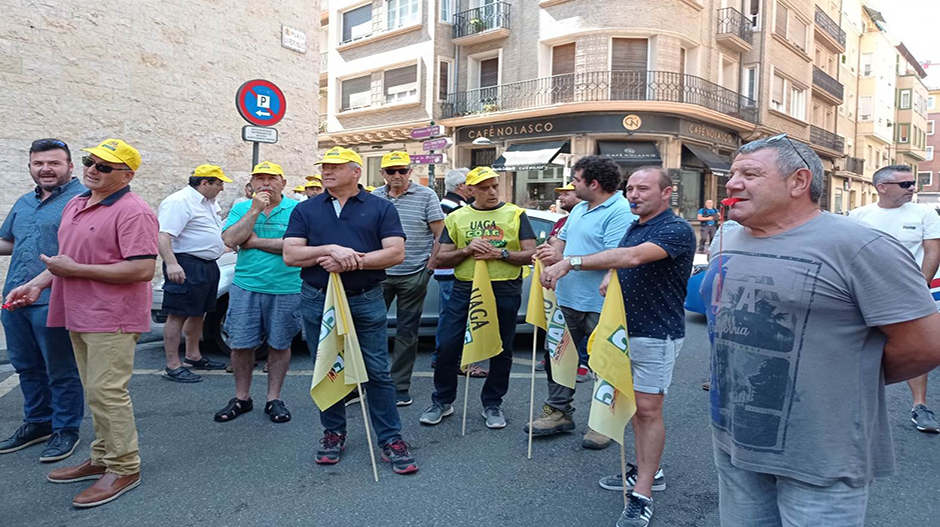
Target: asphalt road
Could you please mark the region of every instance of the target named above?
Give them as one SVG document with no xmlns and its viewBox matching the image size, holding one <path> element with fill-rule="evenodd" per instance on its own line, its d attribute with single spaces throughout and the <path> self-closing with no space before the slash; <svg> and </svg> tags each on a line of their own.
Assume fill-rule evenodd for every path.
<svg viewBox="0 0 940 527">
<path fill-rule="evenodd" d="M 535 441 L 533 460 L 527 460 L 524 427 L 528 412 L 530 344 L 520 340 L 509 393 L 503 406 L 510 425 L 501 431 L 485 429 L 478 395 L 482 380 L 472 380 L 466 438 L 460 436 L 461 385 L 457 413 L 436 427 L 421 426 L 417 419 L 431 396 L 430 354 L 420 354 L 413 389 L 415 405 L 401 409 L 405 436 L 418 460 L 421 470 L 412 476 L 396 476 L 386 464 L 379 464 L 380 483 L 373 482 L 360 411 L 350 410 L 347 449 L 340 464 L 326 468 L 313 464 L 313 453 L 322 434 L 316 410 L 308 395 L 310 355 L 295 355 L 283 396 L 294 417 L 288 424 L 274 424 L 262 413 L 266 378 L 258 371 L 252 391 L 256 410 L 230 423 L 215 423 L 211 416 L 234 395 L 234 381 L 228 374 L 212 375 L 199 385 L 180 385 L 162 380 L 156 372 L 163 366 L 160 343 L 142 344 L 138 349 L 131 394 L 135 405 L 143 464 L 142 485 L 111 504 L 88 510 L 74 510 L 69 502 L 87 483 L 54 485 L 44 479 L 50 469 L 86 460 L 92 435 L 90 415 L 82 423 L 82 443 L 74 456 L 53 466 L 38 463 L 40 446 L 0 457 L 0 526 L 201 525 L 264 526 L 568 526 L 613 526 L 622 509 L 621 496 L 597 486 L 597 478 L 620 470 L 617 445 L 599 452 L 580 449 L 580 437 L 586 426 L 589 388 L 581 384 L 576 395 L 578 432 Z M 687 336 L 666 403 L 667 444 L 663 460 L 668 489 L 655 494 L 654 526 L 718 526 L 718 499 L 707 414 L 707 393 L 701 389 L 708 367 L 704 320 L 690 315 Z M 869 505 L 867 526 L 936 525 L 940 512 L 940 437 L 916 432 L 909 421 L 910 396 L 905 385 L 889 386 L 889 404 L 897 454 L 898 476 L 875 482 Z M 0 435 L 7 436 L 20 424 L 22 398 L 18 387 L 0 397 Z M 940 374 L 933 372 L 930 405 L 940 410 Z M 546 395 L 543 377 L 536 384 L 537 402 Z M 11 373 L 0 371 L 0 393 Z M 627 460 L 632 458 L 632 445 L 627 445 Z"/>
</svg>

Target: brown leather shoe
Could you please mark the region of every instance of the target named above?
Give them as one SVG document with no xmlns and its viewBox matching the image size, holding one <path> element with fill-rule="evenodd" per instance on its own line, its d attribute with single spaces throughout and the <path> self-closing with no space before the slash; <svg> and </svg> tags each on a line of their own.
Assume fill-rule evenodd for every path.
<svg viewBox="0 0 940 527">
<path fill-rule="evenodd" d="M 94 465 L 90 459 L 77 466 L 62 468 L 50 472 L 47 476 L 47 480 L 54 483 L 69 483 L 87 480 L 99 479 L 106 473 L 106 466 Z"/>
<path fill-rule="evenodd" d="M 607 448 L 611 442 L 610 438 L 590 428 L 587 431 L 584 435 L 582 441 L 582 447 L 586 449 L 597 450 L 601 450 Z"/>
<path fill-rule="evenodd" d="M 140 472 L 122 477 L 110 472 L 106 472 L 97 482 L 75 497 L 72 503 L 74 507 L 81 508 L 88 508 L 98 506 L 114 500 L 126 492 L 138 486 L 140 482 Z"/>
</svg>

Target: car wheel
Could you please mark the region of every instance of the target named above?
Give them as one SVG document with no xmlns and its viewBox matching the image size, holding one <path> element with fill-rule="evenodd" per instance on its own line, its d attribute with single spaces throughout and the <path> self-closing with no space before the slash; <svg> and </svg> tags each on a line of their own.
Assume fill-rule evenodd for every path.
<svg viewBox="0 0 940 527">
<path fill-rule="evenodd" d="M 203 331 L 203 343 L 210 348 L 227 356 L 231 356 L 231 348 L 228 343 L 229 337 L 224 325 L 226 317 L 229 298 L 227 294 L 218 299 L 216 311 L 206 315 Z M 267 352 L 268 348 L 266 342 L 260 345 L 255 351 L 255 360 L 260 361 L 267 359 Z"/>
</svg>

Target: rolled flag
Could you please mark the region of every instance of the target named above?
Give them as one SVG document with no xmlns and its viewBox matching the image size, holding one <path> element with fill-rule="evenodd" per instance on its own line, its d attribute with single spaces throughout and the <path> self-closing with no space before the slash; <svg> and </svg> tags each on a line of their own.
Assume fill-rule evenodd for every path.
<svg viewBox="0 0 940 527">
<path fill-rule="evenodd" d="M 578 362 L 578 352 L 566 324 L 564 316 L 558 303 L 555 291 L 543 288 L 540 282 L 540 277 L 543 267 L 541 261 L 536 260 L 530 288 L 530 292 L 526 312 L 526 322 L 538 327 L 546 331 L 546 344 L 551 362 L 551 370 L 552 378 L 556 383 L 575 390 Z"/>
</svg>

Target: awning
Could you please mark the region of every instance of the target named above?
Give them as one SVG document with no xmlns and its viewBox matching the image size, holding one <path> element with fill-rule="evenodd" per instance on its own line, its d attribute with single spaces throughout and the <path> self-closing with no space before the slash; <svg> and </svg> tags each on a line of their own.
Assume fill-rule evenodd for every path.
<svg viewBox="0 0 940 527">
<path fill-rule="evenodd" d="M 697 158 L 710 169 L 712 173 L 723 176 L 729 175 L 731 162 L 729 158 L 719 155 L 704 147 L 693 144 L 683 144 L 684 148 Z"/>
<path fill-rule="evenodd" d="M 559 153 L 570 153 L 570 143 L 566 140 L 559 141 L 549 141 L 511 144 L 493 164 L 492 168 L 496 171 L 503 172 L 529 170 L 541 170 L 547 167 Z"/>
<path fill-rule="evenodd" d="M 613 160 L 619 165 L 623 167 L 638 167 L 646 165 L 661 165 L 662 161 L 656 144 L 652 142 L 600 141 L 597 141 L 601 156 L 609 158 Z"/>
</svg>

